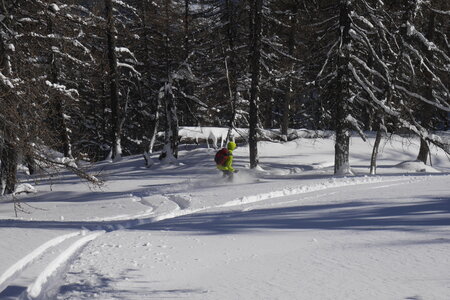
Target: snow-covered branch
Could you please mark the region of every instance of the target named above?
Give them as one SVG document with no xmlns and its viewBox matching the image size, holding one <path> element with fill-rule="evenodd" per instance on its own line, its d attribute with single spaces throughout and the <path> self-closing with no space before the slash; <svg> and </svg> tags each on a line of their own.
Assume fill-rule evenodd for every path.
<svg viewBox="0 0 450 300">
<path fill-rule="evenodd" d="M 137 77 L 141 77 L 141 73 L 136 70 L 132 65 L 124 63 L 118 62 L 117 64 L 117 68 L 118 67 L 126 68 L 132 71 Z"/>
<path fill-rule="evenodd" d="M 78 99 L 73 96 L 74 94 L 77 96 L 79 96 L 79 94 L 77 90 L 75 89 L 67 89 L 67 87 L 61 84 L 53 83 L 52 84 L 49 80 L 45 81 L 45 84 L 50 87 L 65 95 L 75 101 L 78 101 Z"/>
<path fill-rule="evenodd" d="M 447 105 L 443 105 L 434 101 L 432 101 L 418 94 L 411 91 L 400 85 L 397 84 L 393 86 L 395 87 L 395 88 L 403 92 L 407 95 L 411 97 L 416 99 L 433 106 L 441 110 L 448 112 L 450 112 L 450 104 L 448 103 L 444 103 Z"/>
</svg>

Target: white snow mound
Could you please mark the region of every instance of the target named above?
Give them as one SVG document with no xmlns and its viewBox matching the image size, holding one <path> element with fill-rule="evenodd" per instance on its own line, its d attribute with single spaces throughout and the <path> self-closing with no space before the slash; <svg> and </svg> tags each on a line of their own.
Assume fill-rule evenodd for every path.
<svg viewBox="0 0 450 300">
<path fill-rule="evenodd" d="M 423 172 L 437 173 L 441 172 L 432 167 L 425 164 L 421 161 L 416 160 L 414 161 L 405 161 L 396 165 L 396 167 L 407 171 L 414 172 Z"/>
<path fill-rule="evenodd" d="M 37 193 L 37 191 L 31 184 L 25 183 L 24 184 L 20 184 L 16 186 L 16 188 L 14 192 L 15 196 L 16 194 L 25 193 Z"/>
</svg>

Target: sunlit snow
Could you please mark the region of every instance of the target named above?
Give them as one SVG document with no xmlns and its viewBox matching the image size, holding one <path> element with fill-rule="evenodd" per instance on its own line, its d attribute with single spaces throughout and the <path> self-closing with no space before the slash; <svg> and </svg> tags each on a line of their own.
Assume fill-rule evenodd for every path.
<svg viewBox="0 0 450 300">
<path fill-rule="evenodd" d="M 35 193 L 14 195 L 23 205 L 16 218 L 12 198 L 2 198 L 0 204 L 0 241 L 2 258 L 0 265 L 0 299 L 164 299 L 169 298 L 204 299 L 447 299 L 450 294 L 450 193 L 450 159 L 443 152 L 431 146 L 432 165 L 416 162 L 419 142 L 416 138 L 393 136 L 381 143 L 376 177 L 369 175 L 369 164 L 374 138 L 374 133 L 367 133 L 368 143 L 352 136 L 350 148 L 352 176 L 334 176 L 334 140 L 332 136 L 311 138 L 312 133 L 303 131 L 306 137 L 285 143 L 260 142 L 258 147 L 261 165 L 257 170 L 249 170 L 248 147 L 238 141 L 234 165 L 239 171 L 232 182 L 225 181 L 214 166 L 213 157 L 226 129 L 192 129 L 181 131 L 184 140 L 198 141 L 198 145 L 181 145 L 178 162 L 159 164 L 158 153 L 151 154 L 152 166 L 148 169 L 142 156 L 125 157 L 119 162 L 103 161 L 94 165 L 93 170 L 106 184 L 99 188 L 90 186 L 67 173 L 56 176 L 41 174 L 30 177 L 24 173 L 20 175 L 23 191 L 32 186 Z M 204 137 L 210 137 L 209 148 Z"/>
</svg>

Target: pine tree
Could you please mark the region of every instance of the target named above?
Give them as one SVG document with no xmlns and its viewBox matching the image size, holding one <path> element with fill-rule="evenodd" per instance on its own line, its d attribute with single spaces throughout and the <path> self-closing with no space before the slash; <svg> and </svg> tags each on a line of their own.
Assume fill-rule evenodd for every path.
<svg viewBox="0 0 450 300">
<path fill-rule="evenodd" d="M 70 102 L 71 106 L 79 100 L 73 73 L 74 67 L 69 75 L 68 68 L 75 66 L 85 66 L 83 59 L 89 59 L 88 49 L 80 42 L 76 32 L 78 26 L 70 26 L 71 14 L 60 14 L 60 4 L 57 2 L 50 4 L 40 1 L 25 1 L 17 6 L 15 2 L 3 1 L 1 6 L 3 19 L 1 32 L 2 48 L 2 93 L 1 102 L 3 110 L 1 121 L 4 126 L 0 135 L 4 142 L 2 154 L 2 170 L 3 184 L 7 193 L 13 192 L 16 181 L 16 166 L 22 159 L 30 165 L 30 172 L 35 169 L 33 161 L 40 161 L 48 167 L 62 166 L 70 169 L 79 175 L 93 182 L 100 181 L 78 169 L 70 158 L 70 130 L 65 122 L 71 119 L 67 103 Z M 69 159 L 55 159 L 51 150 L 61 150 Z M 71 5 L 63 5 L 64 8 L 71 9 Z"/>
<path fill-rule="evenodd" d="M 248 16 L 245 5 L 246 1 L 219 1 L 213 0 L 208 3 L 204 3 L 202 10 L 198 12 L 200 17 L 194 37 L 199 45 L 196 49 L 194 73 L 198 79 L 198 89 L 199 97 L 206 105 L 201 108 L 208 115 L 198 116 L 200 124 L 225 126 L 229 127 L 228 139 L 232 139 L 231 134 L 233 128 L 248 125 L 248 100 L 244 99 L 247 88 L 246 70 L 248 62 L 246 49 L 247 45 L 248 29 L 246 25 L 248 21 Z"/>
<path fill-rule="evenodd" d="M 349 144 L 351 125 L 359 126 L 351 114 L 354 107 L 353 102 L 360 89 L 355 84 L 355 80 L 352 75 L 351 60 L 352 55 L 355 53 L 352 23 L 352 17 L 355 13 L 354 5 L 353 1 L 341 1 L 335 5 L 328 5 L 327 1 L 320 8 L 331 13 L 331 15 L 324 14 L 320 16 L 326 19 L 325 23 L 320 22 L 320 25 L 325 24 L 326 26 L 323 30 L 318 32 L 320 35 L 324 34 L 324 42 L 326 42 L 326 53 L 321 52 L 325 60 L 317 78 L 317 82 L 322 90 L 320 96 L 331 102 L 329 107 L 334 110 L 332 114 L 335 121 L 334 126 L 336 134 L 335 149 L 335 174 L 347 174 L 351 172 L 349 162 Z M 330 34 L 331 36 L 325 39 L 325 34 Z"/>
<path fill-rule="evenodd" d="M 13 192 L 16 184 L 16 173 L 17 159 L 15 155 L 16 151 L 13 132 L 11 116 L 6 109 L 4 109 L 0 115 L 0 195 L 9 194 Z M 2 108 L 8 108 L 13 104 L 8 101 L 14 94 L 13 90 L 15 86 L 11 81 L 12 78 L 11 56 L 15 46 L 11 42 L 11 32 L 9 26 L 10 15 L 5 3 L 2 3 L 0 18 L 0 22 L 4 25 L 0 29 L 0 101 Z"/>
<path fill-rule="evenodd" d="M 419 135 L 421 140 L 420 149 L 417 159 L 426 163 L 429 155 L 429 142 L 434 143 L 448 152 L 450 147 L 431 134 L 439 122 L 439 111 L 450 111 L 449 89 L 446 83 L 448 79 L 448 72 L 444 66 L 450 63 L 448 52 L 447 33 L 439 33 L 439 29 L 448 27 L 448 18 L 439 14 L 444 10 L 448 9 L 449 5 L 441 1 L 432 1 L 427 5 L 417 0 L 404 0 L 400 7 L 402 15 L 398 37 L 403 64 L 399 66 L 403 76 L 396 81 L 395 88 L 400 98 L 409 100 L 400 102 L 405 113 L 405 122 L 411 130 Z"/>
</svg>

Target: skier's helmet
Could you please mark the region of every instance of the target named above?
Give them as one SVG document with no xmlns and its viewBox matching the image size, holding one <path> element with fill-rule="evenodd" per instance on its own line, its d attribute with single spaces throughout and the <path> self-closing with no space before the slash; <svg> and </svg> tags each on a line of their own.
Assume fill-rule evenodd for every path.
<svg viewBox="0 0 450 300">
<path fill-rule="evenodd" d="M 236 149 L 237 146 L 235 142 L 231 141 L 227 144 L 227 149 L 231 151 L 234 151 L 232 150 Z"/>
</svg>

